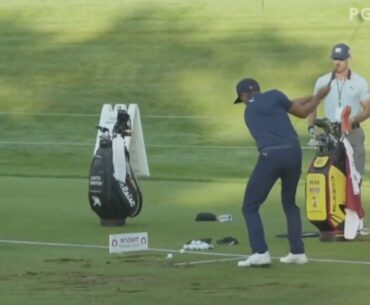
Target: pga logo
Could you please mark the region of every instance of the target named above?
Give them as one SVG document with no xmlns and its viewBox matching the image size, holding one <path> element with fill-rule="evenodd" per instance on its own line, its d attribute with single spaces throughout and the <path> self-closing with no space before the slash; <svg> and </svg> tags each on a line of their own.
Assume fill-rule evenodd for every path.
<svg viewBox="0 0 370 305">
<path fill-rule="evenodd" d="M 349 8 L 349 20 L 352 21 L 355 19 L 359 19 L 363 21 L 370 21 L 370 7 L 368 8 L 363 8 L 361 9 L 353 7 L 351 8 Z"/>
</svg>

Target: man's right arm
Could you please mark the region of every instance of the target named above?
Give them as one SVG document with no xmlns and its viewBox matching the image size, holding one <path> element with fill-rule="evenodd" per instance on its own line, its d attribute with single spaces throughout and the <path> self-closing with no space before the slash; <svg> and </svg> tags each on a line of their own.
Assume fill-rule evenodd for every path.
<svg viewBox="0 0 370 305">
<path fill-rule="evenodd" d="M 309 114 L 313 112 L 319 104 L 322 99 L 328 94 L 330 90 L 330 86 L 327 85 L 319 89 L 315 95 L 307 97 L 294 100 L 293 101 L 291 108 L 289 109 L 289 113 L 297 117 L 302 118 L 306 118 L 310 115 Z"/>
<path fill-rule="evenodd" d="M 314 125 L 314 120 L 316 119 L 317 115 L 317 108 L 315 107 L 311 113 L 307 116 L 308 122 L 308 130 L 311 136 L 314 136 L 315 132 Z M 319 78 L 316 82 L 314 88 L 314 93 L 315 95 L 322 86 L 323 86 L 321 80 L 323 78 Z"/>
<path fill-rule="evenodd" d="M 308 122 L 308 126 L 311 127 L 309 126 L 314 126 L 314 123 L 313 125 L 315 118 L 316 120 L 317 115 L 317 112 L 316 108 L 307 116 Z"/>
</svg>

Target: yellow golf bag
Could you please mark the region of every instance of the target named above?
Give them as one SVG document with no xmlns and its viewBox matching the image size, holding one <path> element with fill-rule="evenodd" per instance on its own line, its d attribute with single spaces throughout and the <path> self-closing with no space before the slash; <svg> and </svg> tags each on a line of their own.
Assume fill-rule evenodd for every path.
<svg viewBox="0 0 370 305">
<path fill-rule="evenodd" d="M 346 171 L 345 150 L 342 142 L 339 141 L 339 137 L 329 124 L 329 122 L 325 121 L 316 120 L 315 125 L 325 129 L 325 134 L 319 135 L 316 154 L 308 170 L 306 178 L 306 214 L 309 221 L 320 230 L 320 240 L 327 240 L 338 237 L 343 237 L 345 214 L 344 210 L 346 197 Z"/>
</svg>

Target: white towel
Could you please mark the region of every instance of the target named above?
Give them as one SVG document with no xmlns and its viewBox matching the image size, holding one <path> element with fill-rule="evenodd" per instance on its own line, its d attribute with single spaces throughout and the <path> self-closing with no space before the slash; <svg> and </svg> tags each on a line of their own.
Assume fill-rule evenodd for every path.
<svg viewBox="0 0 370 305">
<path fill-rule="evenodd" d="M 362 178 L 360 174 L 356 169 L 354 160 L 353 155 L 354 152 L 352 147 L 350 143 L 346 137 L 344 137 L 341 139 L 345 147 L 346 154 L 349 162 L 350 172 L 350 176 L 352 183 L 354 194 L 356 195 L 360 194 L 360 186 L 361 178 Z"/>
<path fill-rule="evenodd" d="M 121 135 L 117 134 L 116 137 L 114 137 L 112 141 L 113 161 L 114 174 L 113 175 L 115 179 L 124 182 L 126 182 L 126 177 L 127 171 L 125 153 L 125 142 Z"/>
</svg>

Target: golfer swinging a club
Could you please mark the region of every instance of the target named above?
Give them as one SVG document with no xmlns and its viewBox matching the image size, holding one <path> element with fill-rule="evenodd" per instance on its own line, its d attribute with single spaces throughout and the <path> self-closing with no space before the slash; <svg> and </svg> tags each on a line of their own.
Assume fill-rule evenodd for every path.
<svg viewBox="0 0 370 305">
<path fill-rule="evenodd" d="M 290 121 L 288 113 L 301 118 L 306 118 L 319 103 L 330 91 L 330 87 L 326 86 L 320 89 L 315 95 L 290 101 L 285 94 L 278 90 L 272 90 L 261 93 L 259 84 L 253 79 L 247 78 L 242 80 L 237 84 L 236 89 L 238 96 L 234 103 L 244 103 L 246 106 L 244 114 L 245 123 L 256 143 L 259 153 L 257 162 L 245 190 L 243 206 L 243 215 L 246 222 L 252 254 L 245 260 L 238 262 L 238 266 L 243 267 L 268 265 L 272 263 L 264 235 L 264 231 L 259 212 L 259 208 L 263 204 L 276 181 L 281 179 L 281 199 L 286 218 L 290 252 L 287 256 L 280 258 L 281 263 L 290 263 L 303 264 L 308 262 L 302 238 L 302 225 L 299 207 L 295 204 L 296 191 L 301 172 L 302 154 L 297 134 Z"/>
</svg>

